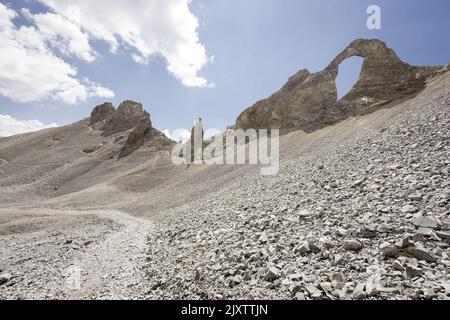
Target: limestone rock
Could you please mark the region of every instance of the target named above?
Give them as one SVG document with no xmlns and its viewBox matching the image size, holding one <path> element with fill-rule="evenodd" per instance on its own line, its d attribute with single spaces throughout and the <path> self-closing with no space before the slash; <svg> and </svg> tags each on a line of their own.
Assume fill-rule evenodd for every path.
<svg viewBox="0 0 450 320">
<path fill-rule="evenodd" d="M 440 225 L 438 221 L 435 219 L 431 217 L 425 216 L 419 216 L 421 217 L 417 217 L 413 220 L 413 224 L 417 227 L 420 228 L 424 228 L 437 229 L 439 226 Z"/>
<path fill-rule="evenodd" d="M 144 122 L 147 122 L 147 125 L 151 127 L 151 123 L 149 114 L 144 110 L 142 104 L 132 101 L 128 100 L 121 103 L 114 114 L 106 121 L 103 133 L 103 136 L 109 136 L 119 132 L 124 132 L 133 128 L 141 122 L 141 127 Z"/>
<path fill-rule="evenodd" d="M 109 118 L 114 114 L 116 110 L 112 104 L 113 103 L 106 102 L 105 104 L 99 105 L 95 107 L 91 114 L 91 125 L 93 125 L 97 123 L 105 120 Z"/>
<path fill-rule="evenodd" d="M 426 249 L 420 246 L 415 246 L 407 249 L 407 251 L 410 255 L 419 260 L 423 260 L 429 262 L 436 262 L 437 260 L 437 258 L 430 252 Z"/>
<path fill-rule="evenodd" d="M 0 273 L 0 286 L 8 282 L 12 278 L 11 274 L 6 273 L 2 273 L 1 275 Z"/>
<path fill-rule="evenodd" d="M 347 240 L 345 241 L 343 246 L 345 250 L 350 251 L 359 251 L 364 247 L 362 243 L 359 241 L 355 239 L 350 239 L 352 240 Z"/>
<path fill-rule="evenodd" d="M 255 128 L 278 128 L 285 132 L 300 130 L 311 132 L 349 117 L 369 113 L 381 108 L 396 100 L 416 94 L 424 89 L 426 79 L 441 72 L 442 67 L 417 67 L 411 66 L 401 61 L 392 49 L 388 48 L 381 40 L 372 40 L 360 39 L 354 41 L 341 53 L 322 71 L 312 74 L 307 70 L 301 70 L 288 81 L 279 91 L 268 98 L 260 101 L 243 112 L 236 121 L 236 127 L 244 129 Z M 351 91 L 338 102 L 337 98 L 336 80 L 338 73 L 339 65 L 345 60 L 355 55 L 364 58 L 360 78 Z"/>
</svg>

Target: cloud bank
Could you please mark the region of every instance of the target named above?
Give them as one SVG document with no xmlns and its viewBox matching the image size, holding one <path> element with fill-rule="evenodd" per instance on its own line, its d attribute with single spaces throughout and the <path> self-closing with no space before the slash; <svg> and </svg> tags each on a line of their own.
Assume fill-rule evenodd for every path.
<svg viewBox="0 0 450 320">
<path fill-rule="evenodd" d="M 80 77 L 77 70 L 67 58 L 80 60 L 85 63 L 93 63 L 101 57 L 92 45 L 92 41 L 102 41 L 109 44 L 111 53 L 116 53 L 120 50 L 130 51 L 130 58 L 141 65 L 147 65 L 154 56 L 163 57 L 167 63 L 167 70 L 187 87 L 208 87 L 212 86 L 207 80 L 199 75 L 200 70 L 209 62 L 204 46 L 200 42 L 197 31 L 199 24 L 198 20 L 190 11 L 189 6 L 190 0 L 94 0 L 35 0 L 47 6 L 48 12 L 40 13 L 33 13 L 27 8 L 16 11 L 0 2 L 0 95 L 20 103 L 44 100 L 55 100 L 70 104 L 76 104 L 92 97 L 109 98 L 114 97 L 114 92 L 107 88 L 88 79 Z M 30 23 L 19 26 L 15 24 L 20 15 Z"/>
<path fill-rule="evenodd" d="M 0 137 L 6 137 L 29 132 L 37 131 L 43 129 L 57 127 L 57 124 L 53 123 L 49 125 L 46 125 L 41 122 L 37 120 L 28 120 L 24 121 L 18 120 L 10 116 L 6 115 L 0 115 Z"/>
<path fill-rule="evenodd" d="M 0 95 L 8 98 L 13 101 L 22 103 L 43 100 L 58 100 L 68 104 L 74 104 L 92 97 L 110 98 L 115 95 L 112 91 L 87 79 L 77 79 L 77 69 L 55 55 L 51 49 L 51 45 L 59 45 L 61 50 L 77 54 L 90 60 L 89 53 L 83 52 L 83 48 L 79 46 L 77 39 L 73 45 L 62 38 L 54 41 L 50 32 L 42 32 L 34 26 L 26 26 L 16 27 L 13 21 L 19 15 L 0 2 Z"/>
<path fill-rule="evenodd" d="M 38 0 L 50 8 L 57 14 L 70 21 L 72 25 L 65 33 L 76 34 L 78 41 L 77 51 L 89 59 L 93 58 L 92 53 L 85 45 L 83 38 L 75 28 L 78 26 L 82 33 L 88 34 L 90 39 L 102 40 L 108 43 L 113 53 L 117 52 L 120 48 L 128 47 L 137 51 L 131 56 L 137 63 L 148 64 L 150 58 L 156 54 L 166 58 L 168 71 L 188 87 L 207 87 L 212 85 L 205 79 L 197 74 L 209 61 L 204 47 L 200 42 L 197 31 L 199 24 L 198 20 L 190 11 L 189 6 L 190 0 L 117 0 L 113 1 L 107 0 Z M 46 17 L 47 20 L 52 20 L 55 25 L 55 17 Z M 51 25 L 47 22 L 47 26 L 52 30 Z"/>
</svg>

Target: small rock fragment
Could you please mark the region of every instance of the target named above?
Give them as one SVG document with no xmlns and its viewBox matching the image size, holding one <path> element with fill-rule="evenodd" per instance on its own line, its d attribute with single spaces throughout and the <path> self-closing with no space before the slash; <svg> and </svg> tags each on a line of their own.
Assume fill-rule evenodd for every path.
<svg viewBox="0 0 450 320">
<path fill-rule="evenodd" d="M 355 239 L 351 239 L 353 240 L 347 240 L 345 241 L 343 246 L 345 250 L 350 251 L 359 251 L 364 247 L 362 243 L 359 241 Z"/>
<path fill-rule="evenodd" d="M 416 213 L 418 210 L 419 209 L 412 205 L 406 205 L 401 208 L 401 212 L 406 214 L 409 213 Z"/>
<path fill-rule="evenodd" d="M 384 258 L 386 259 L 391 258 L 396 258 L 398 255 L 398 249 L 394 246 L 387 242 L 384 242 L 380 247 L 382 253 Z"/>
<path fill-rule="evenodd" d="M 413 219 L 413 224 L 418 228 L 427 228 L 436 229 L 438 228 L 440 224 L 437 219 L 427 216 L 421 216 Z"/>
<path fill-rule="evenodd" d="M 429 262 L 436 262 L 437 260 L 437 258 L 430 252 L 426 249 L 420 246 L 414 246 L 416 247 L 411 247 L 407 249 L 407 252 L 413 257 L 419 260 L 423 260 Z"/>
<path fill-rule="evenodd" d="M 353 298 L 356 299 L 361 300 L 367 298 L 367 294 L 364 290 L 365 288 L 365 284 L 363 283 L 359 283 L 355 288 L 353 292 Z"/>
</svg>

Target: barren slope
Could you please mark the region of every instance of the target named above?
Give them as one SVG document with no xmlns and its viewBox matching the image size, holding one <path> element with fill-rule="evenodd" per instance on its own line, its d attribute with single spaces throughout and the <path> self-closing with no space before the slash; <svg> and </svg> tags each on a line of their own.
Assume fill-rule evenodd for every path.
<svg viewBox="0 0 450 320">
<path fill-rule="evenodd" d="M 69 126 L 0 140 L 0 272 L 7 280 L 0 288 L 0 298 L 145 298 L 179 298 L 194 297 L 226 298 L 353 297 L 395 298 L 446 297 L 449 293 L 449 250 L 444 237 L 449 215 L 449 118 L 450 77 L 448 73 L 433 80 L 424 91 L 411 100 L 371 114 L 350 119 L 309 134 L 297 131 L 281 138 L 281 170 L 278 176 L 262 177 L 255 166 L 176 166 L 171 163 L 168 151 L 157 151 L 149 144 L 125 158 L 117 159 L 124 140 L 121 133 L 106 138 L 85 120 Z M 416 241 L 397 252 L 399 259 L 384 261 L 379 245 L 405 238 Z M 414 215 L 427 215 L 439 221 L 439 227 L 419 231 L 413 224 Z M 67 286 L 67 271 L 72 266 L 81 267 L 81 289 L 73 290 Z M 413 259 L 410 250 L 421 244 L 433 260 Z M 366 285 L 374 271 L 383 291 L 376 293 Z M 362 242 L 363 248 L 354 252 L 345 250 L 344 245 L 349 241 Z M 415 271 L 421 275 L 409 282 L 405 268 Z M 92 154 L 82 150 L 100 144 L 104 145 Z"/>
</svg>

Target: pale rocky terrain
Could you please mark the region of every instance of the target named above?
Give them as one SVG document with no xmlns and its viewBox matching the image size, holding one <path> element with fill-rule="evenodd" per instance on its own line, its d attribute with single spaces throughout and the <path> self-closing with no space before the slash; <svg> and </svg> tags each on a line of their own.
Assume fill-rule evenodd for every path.
<svg viewBox="0 0 450 320">
<path fill-rule="evenodd" d="M 370 111 L 347 115 L 327 126 L 320 121 L 316 130 L 289 130 L 281 137 L 280 172 L 274 176 L 260 176 L 259 166 L 243 165 L 174 165 L 169 157 L 174 144 L 153 127 L 150 117 L 137 102 L 126 101 L 117 109 L 108 103 L 97 107 L 91 117 L 68 126 L 7 138 L 0 138 L 0 299 L 404 299 L 450 299 L 450 75 L 447 67 L 422 68 L 413 92 L 400 90 L 401 94 L 381 104 L 375 101 Z M 359 99 L 358 86 L 346 97 L 350 104 Z"/>
</svg>

